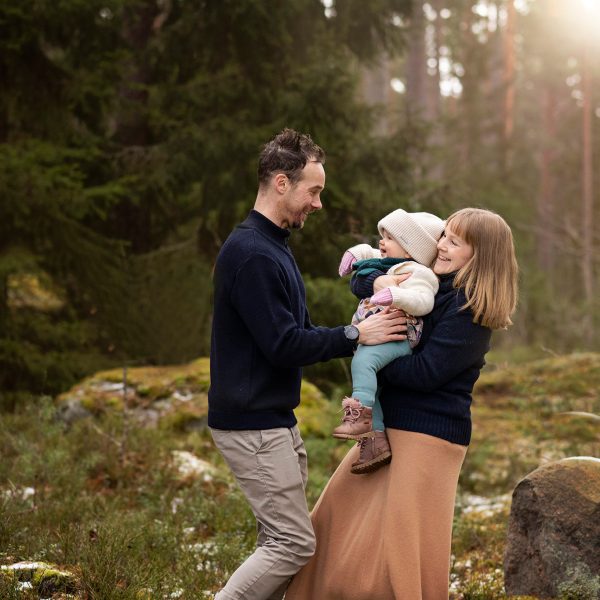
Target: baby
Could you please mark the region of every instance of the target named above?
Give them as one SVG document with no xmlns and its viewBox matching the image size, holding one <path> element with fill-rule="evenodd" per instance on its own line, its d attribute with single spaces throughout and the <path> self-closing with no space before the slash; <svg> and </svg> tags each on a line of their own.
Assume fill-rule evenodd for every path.
<svg viewBox="0 0 600 600">
<path fill-rule="evenodd" d="M 403 310 L 410 316 L 423 316 L 432 310 L 439 285 L 437 277 L 429 267 L 437 256 L 437 243 L 444 229 L 445 222 L 430 213 L 410 213 L 398 208 L 379 221 L 378 228 L 381 238 L 378 250 L 366 244 L 357 245 L 347 250 L 340 264 L 340 276 L 356 271 L 354 277 L 364 277 L 375 271 L 384 271 L 389 275 L 411 274 L 409 278 L 396 286 L 387 287 L 368 298 L 361 300 L 353 319 L 354 324 L 390 306 Z M 411 354 L 410 331 L 408 340 L 371 346 L 359 345 L 353 357 L 351 368 L 353 384 L 352 396 L 344 398 L 342 402 L 344 413 L 341 425 L 334 429 L 333 436 L 337 438 L 358 440 L 361 446 L 359 460 L 352 464 L 351 472 L 358 474 L 369 473 L 390 462 L 392 455 L 385 431 L 382 410 L 378 400 L 377 372 L 396 358 Z M 412 338 L 415 345 L 418 340 L 417 336 Z"/>
</svg>

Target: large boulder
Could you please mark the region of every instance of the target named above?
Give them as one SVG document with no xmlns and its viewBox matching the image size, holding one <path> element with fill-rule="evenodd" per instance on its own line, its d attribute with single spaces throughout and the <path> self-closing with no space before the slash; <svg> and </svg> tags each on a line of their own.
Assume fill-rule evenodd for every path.
<svg viewBox="0 0 600 600">
<path fill-rule="evenodd" d="M 120 369 L 99 372 L 87 378 L 56 399 L 58 418 L 69 424 L 86 417 L 100 417 L 106 415 L 121 415 L 144 427 L 161 427 L 185 432 L 200 431 L 207 428 L 208 394 L 210 383 L 210 366 L 208 358 L 201 358 L 186 364 L 169 366 L 149 366 L 128 368 L 126 372 Z M 330 403 L 320 390 L 308 381 L 302 380 L 300 406 L 295 410 L 302 436 L 328 437 L 337 417 L 338 406 Z"/>
<path fill-rule="evenodd" d="M 520 481 L 513 493 L 504 563 L 505 584 L 507 595 L 533 595 L 540 598 L 576 598 L 580 600 L 600 600 L 600 459 L 588 457 L 575 457 L 561 460 L 542 466 Z"/>
</svg>

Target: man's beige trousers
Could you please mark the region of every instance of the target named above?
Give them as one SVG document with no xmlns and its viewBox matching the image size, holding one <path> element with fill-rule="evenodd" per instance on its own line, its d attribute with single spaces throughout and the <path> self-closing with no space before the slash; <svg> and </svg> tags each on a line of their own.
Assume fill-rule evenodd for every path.
<svg viewBox="0 0 600 600">
<path fill-rule="evenodd" d="M 257 522 L 258 533 L 256 550 L 233 574 L 223 589 L 215 596 L 215 600 L 281 600 L 290 579 L 308 561 L 315 551 L 315 538 L 306 502 L 307 460 L 305 448 L 297 426 L 290 429 L 282 428 L 262 430 L 211 430 L 214 441 L 227 462 L 251 507 Z"/>
</svg>

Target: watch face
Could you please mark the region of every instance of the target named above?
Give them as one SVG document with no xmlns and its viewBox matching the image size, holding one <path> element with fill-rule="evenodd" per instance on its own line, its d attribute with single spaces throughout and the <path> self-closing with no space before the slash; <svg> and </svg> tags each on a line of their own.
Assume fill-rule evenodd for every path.
<svg viewBox="0 0 600 600">
<path fill-rule="evenodd" d="M 344 328 L 344 333 L 348 340 L 352 341 L 356 341 L 359 337 L 360 333 L 358 329 L 358 328 L 353 325 L 349 325 Z"/>
</svg>

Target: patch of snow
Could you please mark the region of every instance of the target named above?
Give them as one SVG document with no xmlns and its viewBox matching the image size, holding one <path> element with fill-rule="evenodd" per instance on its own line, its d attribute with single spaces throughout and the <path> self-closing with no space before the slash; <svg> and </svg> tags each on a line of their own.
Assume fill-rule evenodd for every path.
<svg viewBox="0 0 600 600">
<path fill-rule="evenodd" d="M 100 391 L 107 392 L 123 392 L 123 383 L 119 383 L 104 381 L 100 382 L 94 382 L 89 386 Z M 132 390 L 133 392 L 133 388 L 127 388 L 127 391 Z"/>
<path fill-rule="evenodd" d="M 216 471 L 215 467 L 206 461 L 197 457 L 193 453 L 186 451 L 173 451 L 172 454 L 174 462 L 179 472 L 182 477 L 201 477 L 203 481 L 208 482 L 212 481 Z"/>
<path fill-rule="evenodd" d="M 184 503 L 183 499 L 179 497 L 175 497 L 172 501 L 171 504 L 171 508 L 172 514 L 176 514 L 178 510 L 179 507 Z"/>
<path fill-rule="evenodd" d="M 30 561 L 23 561 L 9 565 L 0 566 L 0 570 L 22 570 L 49 569 L 53 569 L 52 566 L 42 562 Z"/>
<path fill-rule="evenodd" d="M 11 500 L 15 499 L 23 501 L 27 501 L 32 499 L 36 494 L 35 488 L 31 487 L 18 487 L 14 486 L 10 489 L 6 490 L 0 490 L 0 499 Z"/>
<path fill-rule="evenodd" d="M 469 494 L 462 497 L 460 502 L 463 514 L 477 514 L 483 516 L 490 516 L 505 509 L 510 501 L 510 494 L 505 494 L 500 496 L 492 497 L 491 498 Z"/>
<path fill-rule="evenodd" d="M 171 395 L 172 400 L 173 399 L 182 402 L 189 402 L 194 396 L 194 394 L 190 392 L 185 392 L 183 393 L 177 390 Z"/>
<path fill-rule="evenodd" d="M 20 591 L 28 590 L 33 589 L 33 585 L 31 582 L 25 581 L 23 582 L 18 582 L 17 585 L 17 590 Z"/>
</svg>

